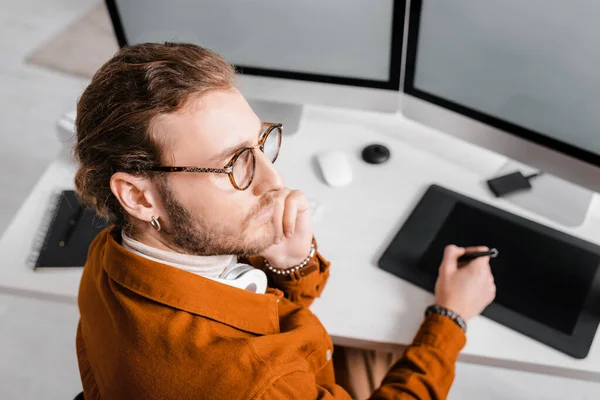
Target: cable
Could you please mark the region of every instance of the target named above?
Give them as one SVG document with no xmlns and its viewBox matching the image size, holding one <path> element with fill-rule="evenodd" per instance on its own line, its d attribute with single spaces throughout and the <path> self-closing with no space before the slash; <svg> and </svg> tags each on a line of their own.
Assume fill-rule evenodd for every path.
<svg viewBox="0 0 600 400">
<path fill-rule="evenodd" d="M 538 177 L 544 174 L 544 172 L 543 171 L 539 171 L 537 172 L 527 176 L 525 176 L 525 179 L 530 180 Z"/>
</svg>

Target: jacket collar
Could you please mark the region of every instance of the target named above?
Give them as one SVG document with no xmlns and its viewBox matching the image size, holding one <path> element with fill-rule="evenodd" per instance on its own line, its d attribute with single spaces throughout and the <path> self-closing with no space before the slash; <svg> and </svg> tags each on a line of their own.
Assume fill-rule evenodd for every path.
<svg viewBox="0 0 600 400">
<path fill-rule="evenodd" d="M 165 305 L 205 317 L 234 327 L 241 330 L 259 334 L 271 334 L 279 332 L 278 300 L 283 294 L 277 290 L 268 290 L 266 294 L 258 294 L 226 285 L 177 268 L 144 258 L 125 249 L 119 243 L 120 235 L 118 231 L 108 228 L 99 234 L 99 240 L 104 243 L 101 256 L 90 253 L 90 257 L 100 257 L 103 268 L 111 279 L 126 288 L 142 296 Z"/>
</svg>

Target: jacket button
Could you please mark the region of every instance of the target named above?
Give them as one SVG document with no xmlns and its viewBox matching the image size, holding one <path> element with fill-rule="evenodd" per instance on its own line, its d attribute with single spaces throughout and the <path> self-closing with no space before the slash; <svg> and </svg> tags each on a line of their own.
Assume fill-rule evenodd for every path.
<svg viewBox="0 0 600 400">
<path fill-rule="evenodd" d="M 326 356 L 326 361 L 330 361 L 332 357 L 332 353 L 331 349 L 328 349 L 326 352 L 325 358 Z"/>
</svg>

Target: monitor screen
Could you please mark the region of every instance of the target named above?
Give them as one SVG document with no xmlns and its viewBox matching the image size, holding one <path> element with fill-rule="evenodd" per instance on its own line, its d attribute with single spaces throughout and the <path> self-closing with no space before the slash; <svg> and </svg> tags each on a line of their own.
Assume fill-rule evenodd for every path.
<svg viewBox="0 0 600 400">
<path fill-rule="evenodd" d="M 112 15 L 120 45 L 147 42 L 191 42 L 216 51 L 247 74 L 399 90 L 402 33 L 405 2 L 393 0 L 330 0 L 326 1 L 236 0 L 203 1 L 187 0 L 115 0 L 107 2 Z M 115 23 L 115 12 L 118 16 L 119 26 Z"/>
<path fill-rule="evenodd" d="M 600 11 L 600 3 L 556 0 L 532 0 L 524 2 L 519 0 L 414 0 L 411 4 L 406 70 L 405 91 L 412 95 L 517 135 L 600 166 L 600 75 L 597 71 L 600 64 L 600 25 L 596 22 Z"/>
</svg>

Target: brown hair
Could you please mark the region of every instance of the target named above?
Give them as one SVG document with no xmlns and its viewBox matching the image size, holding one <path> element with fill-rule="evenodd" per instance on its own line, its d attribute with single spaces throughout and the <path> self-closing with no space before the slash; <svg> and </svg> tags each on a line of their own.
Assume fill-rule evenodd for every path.
<svg viewBox="0 0 600 400">
<path fill-rule="evenodd" d="M 109 188 L 110 178 L 115 172 L 126 171 L 146 176 L 145 168 L 160 164 L 163 157 L 159 141 L 152 133 L 152 123 L 158 115 L 176 112 L 182 108 L 190 96 L 202 94 L 212 90 L 230 89 L 234 84 L 234 68 L 217 54 L 193 44 L 171 43 L 158 44 L 146 43 L 122 48 L 98 70 L 78 101 L 76 122 L 77 142 L 74 148 L 75 157 L 79 164 L 75 179 L 76 191 L 85 205 L 92 208 L 110 222 L 122 227 L 128 225 L 129 218 Z"/>
</svg>

